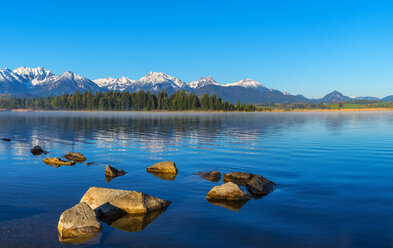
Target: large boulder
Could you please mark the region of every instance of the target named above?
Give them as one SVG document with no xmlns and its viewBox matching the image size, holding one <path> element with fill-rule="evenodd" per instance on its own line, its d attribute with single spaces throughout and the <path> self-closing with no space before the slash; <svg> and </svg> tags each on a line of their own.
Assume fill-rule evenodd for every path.
<svg viewBox="0 0 393 248">
<path fill-rule="evenodd" d="M 59 236 L 63 239 L 69 239 L 76 238 L 82 236 L 94 234 L 98 233 L 102 230 L 102 226 L 98 220 L 95 211 L 92 210 L 87 203 L 83 202 L 78 204 L 71 208 L 64 211 L 60 217 L 58 224 L 58 228 Z"/>
<path fill-rule="evenodd" d="M 35 155 L 47 154 L 47 151 L 44 150 L 39 146 L 38 145 L 34 146 L 31 150 L 31 152 L 34 156 Z"/>
<path fill-rule="evenodd" d="M 47 158 L 43 159 L 43 163 L 44 162 L 49 165 L 51 165 L 57 167 L 63 165 L 71 166 L 75 165 L 75 162 L 73 161 L 65 161 L 57 157 L 53 158 Z"/>
<path fill-rule="evenodd" d="M 125 171 L 118 169 L 115 168 L 109 165 L 107 165 L 105 169 L 105 175 L 108 177 L 115 177 L 127 174 Z"/>
<path fill-rule="evenodd" d="M 134 191 L 130 191 L 125 194 L 101 206 L 97 210 L 99 216 L 109 216 L 114 215 L 118 216 L 125 212 L 125 213 L 130 214 L 147 214 L 152 212 L 161 210 L 165 209 L 169 206 L 171 202 L 158 198 L 139 192 Z"/>
<path fill-rule="evenodd" d="M 223 179 L 224 182 L 232 182 L 237 184 L 241 186 L 245 186 L 254 175 L 250 173 L 240 172 L 234 172 L 230 173 L 224 174 Z"/>
<path fill-rule="evenodd" d="M 134 191 L 130 191 L 114 189 L 91 187 L 85 194 L 82 198 L 80 202 L 86 202 L 92 209 L 96 210 L 99 216 L 105 216 L 130 214 L 144 214 L 159 210 L 165 209 L 169 206 L 171 202 L 142 193 Z"/>
<path fill-rule="evenodd" d="M 115 199 L 125 194 L 130 191 L 124 190 L 114 189 L 95 187 L 90 187 L 86 192 L 82 198 L 80 202 L 85 202 L 94 210 L 102 205 Z"/>
<path fill-rule="evenodd" d="M 210 181 L 217 182 L 221 179 L 221 175 L 220 172 L 216 171 L 212 171 L 210 172 L 200 172 L 196 174 L 200 176 L 201 176 L 201 177 L 206 179 Z"/>
<path fill-rule="evenodd" d="M 230 182 L 228 182 L 220 186 L 216 186 L 212 188 L 206 197 L 209 200 L 235 200 L 239 201 L 250 200 L 250 196 L 244 191 L 239 188 L 239 186 L 234 183 Z"/>
<path fill-rule="evenodd" d="M 68 153 L 65 155 L 63 157 L 71 161 L 75 161 L 80 163 L 86 161 L 86 159 L 84 155 L 78 152 L 71 152 L 73 153 Z"/>
<path fill-rule="evenodd" d="M 274 182 L 268 180 L 262 176 L 256 175 L 247 183 L 246 188 L 249 192 L 249 193 L 255 197 L 258 197 L 263 196 L 270 193 L 271 192 L 275 189 L 276 185 Z"/>
<path fill-rule="evenodd" d="M 158 173 L 168 173 L 177 174 L 178 172 L 177 168 L 175 163 L 171 161 L 163 161 L 165 162 L 160 162 L 153 165 L 147 168 L 148 173 L 149 172 Z"/>
</svg>

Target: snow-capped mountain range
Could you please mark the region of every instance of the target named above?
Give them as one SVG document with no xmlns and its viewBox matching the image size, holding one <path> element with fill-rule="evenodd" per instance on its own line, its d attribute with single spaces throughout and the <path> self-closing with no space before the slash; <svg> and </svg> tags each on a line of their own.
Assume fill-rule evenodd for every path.
<svg viewBox="0 0 393 248">
<path fill-rule="evenodd" d="M 161 72 L 151 72 L 136 81 L 125 77 L 117 78 L 108 77 L 101 79 L 91 80 L 70 71 L 65 72 L 61 75 L 56 75 L 43 67 L 32 68 L 23 66 L 13 70 L 7 69 L 0 69 L 0 94 L 9 94 L 15 96 L 27 96 L 31 97 L 68 94 L 90 90 L 94 93 L 100 91 L 126 91 L 133 92 L 142 90 L 156 93 L 163 90 L 170 94 L 183 89 L 187 92 L 193 92 L 199 95 L 206 93 L 209 94 L 215 94 L 225 100 L 235 103 L 238 101 L 246 103 L 264 103 L 271 102 L 280 103 L 303 102 L 325 102 L 340 101 L 354 99 L 379 99 L 374 97 L 358 98 L 353 98 L 342 95 L 340 92 L 335 91 L 320 99 L 308 99 L 301 95 L 292 95 L 287 92 L 283 92 L 268 88 L 253 79 L 245 79 L 233 83 L 221 84 L 217 83 L 211 76 L 201 78 L 197 81 L 186 83 L 177 78 Z"/>
</svg>

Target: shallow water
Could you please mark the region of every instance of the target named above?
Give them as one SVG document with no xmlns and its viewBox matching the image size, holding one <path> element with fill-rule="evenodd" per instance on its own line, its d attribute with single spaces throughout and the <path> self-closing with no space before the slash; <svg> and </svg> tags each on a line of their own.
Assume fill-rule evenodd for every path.
<svg viewBox="0 0 393 248">
<path fill-rule="evenodd" d="M 0 247 L 207 247 L 393 247 L 393 116 L 393 112 L 304 113 L 226 113 L 219 114 L 163 113 L 17 113 L 1 112 L 0 117 L 0 137 L 12 138 L 11 142 L 0 141 L 0 166 L 2 174 L 0 181 Z M 141 227 L 132 226 L 127 232 L 104 224 L 103 232 L 81 245 L 60 244 L 56 228 L 59 217 L 63 211 L 77 204 L 87 189 L 92 186 L 135 190 L 172 201 L 169 208 L 140 231 Z M 199 171 L 219 170 L 222 174 L 234 171 L 244 171 L 262 175 L 278 184 L 277 190 L 259 200 L 251 199 L 236 212 L 210 203 L 204 198 L 213 186 L 221 184 L 208 181 L 195 175 Z M 82 152 L 93 165 L 80 164 L 55 168 L 41 162 L 44 157 L 61 156 L 70 151 Z M 161 179 L 146 172 L 146 167 L 163 160 L 175 161 L 180 172 L 173 181 Z M 104 174 L 104 167 L 108 164 L 128 172 L 125 176 L 118 177 L 107 183 Z M 38 144 L 51 153 L 34 157 L 29 150 Z"/>
</svg>

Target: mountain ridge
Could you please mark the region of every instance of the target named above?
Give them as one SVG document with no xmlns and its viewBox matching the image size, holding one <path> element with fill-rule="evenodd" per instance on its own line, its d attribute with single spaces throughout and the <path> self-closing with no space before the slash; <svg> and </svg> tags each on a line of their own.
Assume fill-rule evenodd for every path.
<svg viewBox="0 0 393 248">
<path fill-rule="evenodd" d="M 316 103 L 321 102 L 325 103 L 355 100 L 367 100 L 372 101 L 381 99 L 369 96 L 365 97 L 354 97 L 346 96 L 336 90 L 319 99 L 309 99 L 301 95 L 294 95 L 274 89 L 269 89 L 259 82 L 252 79 L 245 79 L 237 81 L 233 83 L 220 84 L 210 76 L 206 77 L 202 77 L 195 81 L 188 83 L 162 72 L 150 72 L 138 80 L 134 80 L 126 77 L 114 78 L 110 77 L 92 80 L 70 71 L 66 71 L 61 75 L 56 75 L 44 67 L 29 68 L 25 66 L 21 66 L 14 70 L 6 68 L 0 70 L 0 94 L 9 94 L 15 96 L 29 96 L 33 97 L 38 96 L 59 95 L 67 93 L 70 94 L 76 91 L 90 91 L 94 92 L 111 90 L 112 91 L 124 91 L 135 92 L 141 90 L 157 93 L 163 90 L 170 94 L 183 90 L 189 93 L 194 93 L 198 95 L 205 94 L 214 94 L 226 101 L 234 103 L 240 102 L 257 104 L 270 103 L 293 103 L 297 102 Z M 393 96 L 387 96 L 381 100 L 393 100 Z"/>
</svg>

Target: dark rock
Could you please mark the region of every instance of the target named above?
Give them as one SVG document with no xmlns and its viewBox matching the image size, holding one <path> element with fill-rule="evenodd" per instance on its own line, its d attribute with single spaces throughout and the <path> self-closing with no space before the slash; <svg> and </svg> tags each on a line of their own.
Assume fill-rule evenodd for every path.
<svg viewBox="0 0 393 248">
<path fill-rule="evenodd" d="M 209 172 L 200 172 L 196 174 L 206 179 L 214 182 L 218 182 L 220 180 L 221 176 L 220 172 L 216 171 L 213 171 Z"/>
<path fill-rule="evenodd" d="M 95 164 L 95 162 L 87 162 L 86 164 L 87 166 Z"/>
<path fill-rule="evenodd" d="M 10 142 L 12 140 L 7 138 L 2 138 L 1 140 L 6 142 Z"/>
<path fill-rule="evenodd" d="M 268 180 L 262 176 L 258 175 L 255 175 L 248 183 L 246 186 L 246 188 L 251 195 L 256 198 L 266 195 L 270 193 L 275 189 L 276 185 L 274 182 Z"/>
<path fill-rule="evenodd" d="M 31 152 L 34 156 L 35 155 L 47 154 L 47 151 L 43 150 L 40 146 L 36 145 L 38 146 L 34 146 L 31 150 Z"/>
</svg>

